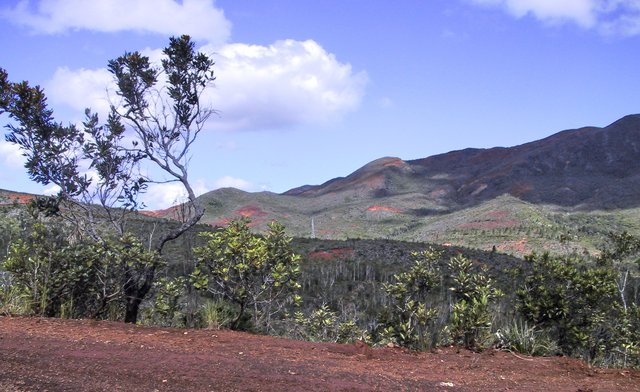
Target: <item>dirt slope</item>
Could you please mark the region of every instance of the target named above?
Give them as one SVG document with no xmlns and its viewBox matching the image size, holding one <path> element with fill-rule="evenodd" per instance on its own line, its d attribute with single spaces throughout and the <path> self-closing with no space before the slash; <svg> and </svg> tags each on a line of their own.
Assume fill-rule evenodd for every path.
<svg viewBox="0 0 640 392">
<path fill-rule="evenodd" d="M 319 344 L 225 331 L 154 328 L 106 322 L 0 317 L 0 391 L 309 391 L 550 391 L 640 391 L 640 370 L 591 369 L 579 361 L 565 358 L 526 358 L 491 350 L 479 354 L 453 349 L 417 354 L 391 348 L 373 349 L 360 345 Z"/>
</svg>

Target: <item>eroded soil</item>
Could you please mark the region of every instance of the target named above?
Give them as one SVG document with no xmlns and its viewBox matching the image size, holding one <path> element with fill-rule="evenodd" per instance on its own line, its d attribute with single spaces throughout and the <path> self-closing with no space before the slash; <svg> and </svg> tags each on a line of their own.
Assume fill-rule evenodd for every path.
<svg viewBox="0 0 640 392">
<path fill-rule="evenodd" d="M 228 331 L 206 330 L 189 330 L 136 326 L 112 322 L 11 317 L 0 317 L 0 391 L 308 391 L 575 391 L 640 391 L 640 370 L 594 369 L 577 360 L 559 357 L 549 358 L 530 358 L 493 350 L 477 353 L 450 348 L 419 354 L 395 348 L 372 349 L 361 344 L 340 345 L 305 342 Z"/>
</svg>

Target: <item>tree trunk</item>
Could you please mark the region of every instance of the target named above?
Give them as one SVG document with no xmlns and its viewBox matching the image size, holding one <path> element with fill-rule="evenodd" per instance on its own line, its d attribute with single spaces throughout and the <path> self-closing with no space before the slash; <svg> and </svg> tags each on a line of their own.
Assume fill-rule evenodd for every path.
<svg viewBox="0 0 640 392">
<path fill-rule="evenodd" d="M 139 311 L 139 308 L 142 301 L 146 296 L 151 288 L 155 278 L 155 273 L 156 267 L 151 265 L 141 278 L 142 280 L 140 285 L 135 284 L 136 281 L 132 279 L 128 279 L 132 283 L 129 285 L 125 285 L 124 290 L 126 298 L 126 302 L 125 323 L 136 323 Z"/>
<path fill-rule="evenodd" d="M 141 299 L 136 297 L 128 297 L 127 300 L 125 317 L 124 322 L 129 323 L 135 324 L 137 321 L 139 307 L 141 303 Z"/>
</svg>

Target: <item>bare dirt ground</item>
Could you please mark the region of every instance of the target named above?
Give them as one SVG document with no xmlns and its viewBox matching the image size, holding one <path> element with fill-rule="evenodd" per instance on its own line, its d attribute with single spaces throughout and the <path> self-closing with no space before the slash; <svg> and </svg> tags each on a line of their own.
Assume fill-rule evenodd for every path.
<svg viewBox="0 0 640 392">
<path fill-rule="evenodd" d="M 228 331 L 171 329 L 139 326 L 110 322 L 11 317 L 0 317 L 0 391 L 310 391 L 582 391 L 640 391 L 640 370 L 594 369 L 577 360 L 566 358 L 529 358 L 493 350 L 477 353 L 449 348 L 427 353 L 414 353 L 395 348 L 372 349 L 362 344 L 341 345 L 304 342 Z"/>
</svg>

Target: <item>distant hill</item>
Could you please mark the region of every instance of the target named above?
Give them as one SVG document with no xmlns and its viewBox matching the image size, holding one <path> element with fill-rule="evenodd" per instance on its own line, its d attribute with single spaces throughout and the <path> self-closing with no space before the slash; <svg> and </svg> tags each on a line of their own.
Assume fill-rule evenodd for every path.
<svg viewBox="0 0 640 392">
<path fill-rule="evenodd" d="M 467 149 L 411 161 L 404 161 L 398 158 L 383 158 L 370 163 L 347 177 L 334 179 L 317 186 L 305 186 L 287 191 L 284 195 L 310 197 L 339 193 L 366 195 L 374 199 L 410 193 L 422 195 L 445 210 L 455 210 L 468 207 L 507 194 L 532 203 L 544 203 L 588 209 L 606 209 L 640 207 L 640 115 L 629 115 L 604 128 L 588 127 L 561 132 L 541 140 L 509 148 Z"/>
<path fill-rule="evenodd" d="M 221 189 L 199 196 L 206 210 L 202 223 L 220 226 L 241 215 L 250 218 L 255 229 L 264 229 L 271 220 L 281 221 L 291 234 L 298 237 L 316 237 L 322 239 L 375 238 L 457 245 L 522 255 L 534 251 L 548 250 L 557 252 L 594 251 L 608 232 L 625 230 L 640 236 L 640 115 L 629 115 L 603 128 L 591 127 L 562 131 L 544 139 L 509 148 L 466 149 L 414 160 L 386 157 L 371 162 L 347 176 L 333 179 L 319 185 L 305 185 L 280 194 L 268 192 L 250 193 L 231 188 Z M 0 191 L 0 205 L 34 196 Z M 165 210 L 144 213 L 154 217 L 173 218 L 181 209 L 173 207 Z"/>
<path fill-rule="evenodd" d="M 562 131 L 544 139 L 509 148 L 466 149 L 409 161 L 391 157 L 375 160 L 345 177 L 336 178 L 319 185 L 306 185 L 278 194 L 268 192 L 250 193 L 228 188 L 214 191 L 201 196 L 207 211 L 204 219 L 207 224 L 220 225 L 235 217 L 244 216 L 251 218 L 255 226 L 261 228 L 274 219 L 281 221 L 296 236 L 311 237 L 311 222 L 313 218 L 316 237 L 332 239 L 359 238 L 383 238 L 444 243 L 490 249 L 494 246 L 508 252 L 519 254 L 543 248 L 560 251 L 579 250 L 593 250 L 606 232 L 624 230 L 640 234 L 637 218 L 640 211 L 640 115 L 629 115 L 604 128 L 591 127 Z"/>
</svg>

